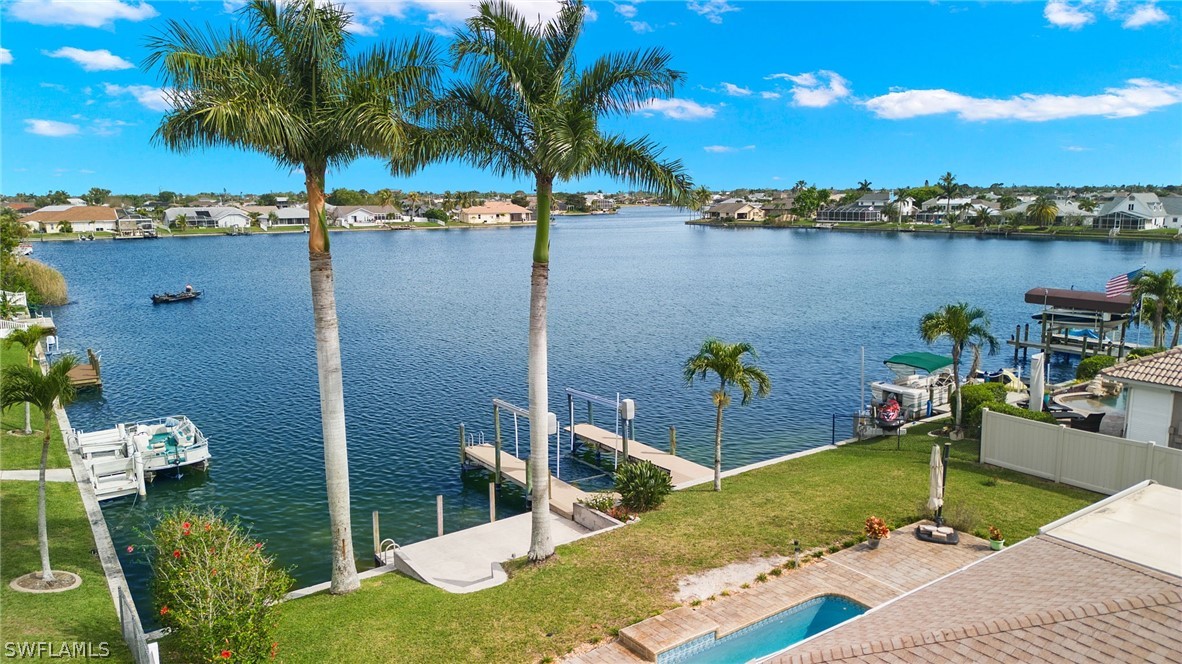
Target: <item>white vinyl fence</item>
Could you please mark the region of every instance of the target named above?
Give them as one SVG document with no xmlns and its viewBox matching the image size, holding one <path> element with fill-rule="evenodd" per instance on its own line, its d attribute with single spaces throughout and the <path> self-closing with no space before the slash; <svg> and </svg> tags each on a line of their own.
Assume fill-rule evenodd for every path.
<svg viewBox="0 0 1182 664">
<path fill-rule="evenodd" d="M 1151 443 L 1136 441 L 1027 420 L 986 410 L 983 414 L 980 456 L 982 462 L 1106 494 L 1113 494 L 1145 480 L 1152 480 L 1167 486 L 1182 489 L 1182 451 Z"/>
</svg>

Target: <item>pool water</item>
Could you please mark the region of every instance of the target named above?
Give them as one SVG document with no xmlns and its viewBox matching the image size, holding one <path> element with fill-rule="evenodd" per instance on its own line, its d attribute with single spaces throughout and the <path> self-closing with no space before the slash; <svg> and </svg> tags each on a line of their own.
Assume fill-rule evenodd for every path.
<svg viewBox="0 0 1182 664">
<path fill-rule="evenodd" d="M 867 607 L 840 596 L 826 595 L 805 602 L 719 639 L 706 639 L 703 643 L 694 642 L 694 646 L 683 651 L 666 653 L 658 658 L 659 664 L 730 664 L 749 661 L 774 654 L 807 638 L 860 615 L 866 611 Z"/>
</svg>

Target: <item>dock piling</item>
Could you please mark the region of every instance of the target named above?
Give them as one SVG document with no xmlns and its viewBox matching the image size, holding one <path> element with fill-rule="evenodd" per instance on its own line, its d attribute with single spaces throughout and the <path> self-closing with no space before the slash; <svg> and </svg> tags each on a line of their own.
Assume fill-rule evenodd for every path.
<svg viewBox="0 0 1182 664">
<path fill-rule="evenodd" d="M 494 483 L 498 485 L 502 482 L 501 471 L 501 454 L 502 446 L 500 416 L 500 410 L 498 405 L 494 403 L 493 409 L 494 411 L 494 436 L 496 459 L 494 474 Z"/>
<path fill-rule="evenodd" d="M 464 423 L 460 423 L 459 428 L 459 454 L 462 468 L 466 463 L 466 457 L 464 452 L 465 442 L 465 427 Z"/>
<path fill-rule="evenodd" d="M 379 514 L 378 510 L 373 510 L 372 515 L 372 524 L 373 550 L 375 559 L 380 558 L 380 546 L 379 523 Z"/>
<path fill-rule="evenodd" d="M 437 495 L 437 535 L 442 537 L 444 533 L 443 510 L 443 495 Z"/>
<path fill-rule="evenodd" d="M 670 453 L 673 457 L 677 455 L 676 449 L 677 445 L 677 434 L 675 426 L 669 426 L 670 449 Z"/>
<path fill-rule="evenodd" d="M 489 484 L 490 523 L 497 521 L 496 520 L 496 484 L 491 482 Z M 499 455 L 498 460 L 499 462 Z"/>
</svg>

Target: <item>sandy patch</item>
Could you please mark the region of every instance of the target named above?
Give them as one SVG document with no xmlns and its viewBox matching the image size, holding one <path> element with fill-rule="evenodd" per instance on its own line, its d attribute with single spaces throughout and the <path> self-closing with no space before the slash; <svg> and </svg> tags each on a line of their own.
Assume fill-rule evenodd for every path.
<svg viewBox="0 0 1182 664">
<path fill-rule="evenodd" d="M 736 591 L 745 583 L 753 583 L 760 573 L 768 573 L 772 568 L 781 566 L 791 558 L 784 556 L 772 556 L 755 558 L 685 577 L 679 581 L 679 587 L 674 600 L 684 603 L 697 599 L 705 599 L 718 594 L 724 590 Z"/>
</svg>

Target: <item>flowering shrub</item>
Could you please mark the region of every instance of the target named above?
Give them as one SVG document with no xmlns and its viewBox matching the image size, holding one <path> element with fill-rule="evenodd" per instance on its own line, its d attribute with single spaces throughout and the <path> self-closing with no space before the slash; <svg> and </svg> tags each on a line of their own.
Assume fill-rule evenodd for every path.
<svg viewBox="0 0 1182 664">
<path fill-rule="evenodd" d="M 884 539 L 889 538 L 890 530 L 883 520 L 876 516 L 869 516 L 865 522 L 864 531 L 867 537 L 871 539 Z"/>
<path fill-rule="evenodd" d="M 153 574 L 153 592 L 160 623 L 173 629 L 179 650 L 202 662 L 259 662 L 275 657 L 278 645 L 270 637 L 274 626 L 273 607 L 293 585 L 286 570 L 277 567 L 273 558 L 264 553 L 262 545 L 234 520 L 227 520 L 217 513 L 181 507 L 164 514 L 153 531 L 150 552 Z"/>
<path fill-rule="evenodd" d="M 990 525 L 988 528 L 989 535 L 989 539 L 995 541 L 1003 541 L 1004 539 L 1003 535 L 999 529 L 994 526 Z"/>
</svg>

